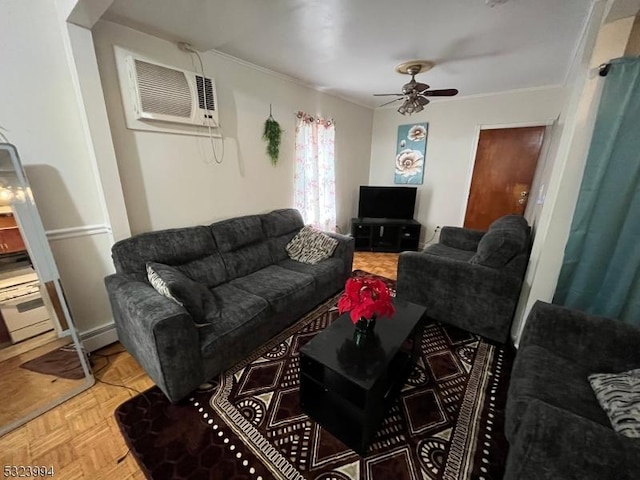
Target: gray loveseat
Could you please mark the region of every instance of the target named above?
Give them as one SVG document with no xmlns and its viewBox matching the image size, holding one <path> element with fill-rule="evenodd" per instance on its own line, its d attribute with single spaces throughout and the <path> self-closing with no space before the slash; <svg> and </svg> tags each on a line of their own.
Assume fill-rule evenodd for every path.
<svg viewBox="0 0 640 480">
<path fill-rule="evenodd" d="M 504 343 L 509 340 L 511 324 L 528 261 L 530 249 L 530 229 L 525 219 L 517 215 L 508 215 L 494 221 L 487 232 L 456 227 L 443 227 L 439 243 L 431 245 L 421 252 L 403 252 L 399 258 L 397 278 L 397 297 L 428 307 L 427 315 L 435 320 L 450 324 L 493 340 Z"/>
<path fill-rule="evenodd" d="M 600 406 L 588 380 L 591 373 L 618 373 L 640 367 L 640 330 L 616 320 L 599 317 L 537 301 L 528 317 L 512 371 L 506 409 L 505 434 L 510 444 L 504 480 L 630 480 L 640 478 L 640 439 L 624 437 L 613 430 L 606 414 Z"/>
<path fill-rule="evenodd" d="M 105 279 L 119 339 L 171 401 L 177 402 L 203 383 L 241 359 L 317 305 L 342 289 L 352 270 L 354 243 L 350 237 L 330 233 L 339 243 L 332 257 L 314 265 L 299 262 L 289 259 L 284 247 L 304 225 L 298 210 L 284 209 L 265 214 L 239 217 L 207 225 L 145 233 L 117 242 L 111 249 L 116 272 Z M 189 278 L 206 286 L 215 298 L 215 308 L 219 310 L 216 320 L 199 329 L 185 308 L 157 292 L 147 280 L 146 265 L 150 261 L 174 267 Z"/>
</svg>

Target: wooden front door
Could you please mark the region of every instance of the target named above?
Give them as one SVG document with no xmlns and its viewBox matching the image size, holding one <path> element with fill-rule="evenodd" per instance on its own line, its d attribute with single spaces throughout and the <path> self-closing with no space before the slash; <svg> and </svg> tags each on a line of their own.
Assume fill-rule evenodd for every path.
<svg viewBox="0 0 640 480">
<path fill-rule="evenodd" d="M 503 215 L 512 214 L 524 214 L 531 186 L 542 147 L 545 130 L 544 126 L 481 130 L 476 155 L 464 224 L 466 228 L 486 230 L 492 222 Z"/>
</svg>

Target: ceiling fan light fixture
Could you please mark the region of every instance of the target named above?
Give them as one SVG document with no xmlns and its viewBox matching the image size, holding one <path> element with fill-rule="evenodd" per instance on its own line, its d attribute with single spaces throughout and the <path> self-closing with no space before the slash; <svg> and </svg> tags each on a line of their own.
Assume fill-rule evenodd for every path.
<svg viewBox="0 0 640 480">
<path fill-rule="evenodd" d="M 397 110 L 400 114 L 405 115 L 411 115 L 415 113 L 418 113 L 424 110 L 423 104 L 416 98 L 411 99 L 407 98 L 401 106 Z"/>
</svg>

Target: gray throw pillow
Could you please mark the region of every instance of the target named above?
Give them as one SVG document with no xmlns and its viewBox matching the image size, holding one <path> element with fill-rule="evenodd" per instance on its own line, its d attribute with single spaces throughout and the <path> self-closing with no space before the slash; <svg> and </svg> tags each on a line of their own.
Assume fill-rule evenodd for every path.
<svg viewBox="0 0 640 480">
<path fill-rule="evenodd" d="M 213 293 L 204 285 L 191 279 L 173 267 L 155 262 L 148 262 L 146 266 L 148 279 L 152 286 L 160 293 L 185 308 L 192 318 L 197 327 L 209 325 L 220 313 L 219 306 Z"/>
<path fill-rule="evenodd" d="M 528 225 L 526 221 L 522 216 L 516 215 L 508 215 L 498 219 L 492 223 L 487 232 L 481 239 L 478 245 L 476 253 L 469 261 L 470 263 L 483 265 L 489 267 L 496 268 L 500 268 L 504 266 L 516 256 L 527 248 L 528 236 Z"/>
<path fill-rule="evenodd" d="M 326 235 L 320 231 L 310 226 L 306 226 L 301 229 L 287 245 L 286 250 L 291 259 L 304 263 L 315 264 L 330 257 L 334 252 L 338 244 L 338 241 Z"/>
<path fill-rule="evenodd" d="M 634 438 L 640 438 L 640 368 L 617 374 L 595 374 L 589 375 L 588 379 L 600 405 L 607 414 L 614 430 L 627 437 Z"/>
</svg>

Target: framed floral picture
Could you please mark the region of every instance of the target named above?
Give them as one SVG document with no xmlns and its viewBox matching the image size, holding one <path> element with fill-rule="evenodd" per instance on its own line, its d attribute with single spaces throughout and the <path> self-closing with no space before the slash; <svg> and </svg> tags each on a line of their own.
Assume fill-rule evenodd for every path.
<svg viewBox="0 0 640 480">
<path fill-rule="evenodd" d="M 394 184 L 423 184 L 424 162 L 425 157 L 428 132 L 428 123 L 419 123 L 418 124 L 400 125 L 398 128 L 397 145 L 394 180 Z"/>
</svg>

